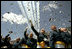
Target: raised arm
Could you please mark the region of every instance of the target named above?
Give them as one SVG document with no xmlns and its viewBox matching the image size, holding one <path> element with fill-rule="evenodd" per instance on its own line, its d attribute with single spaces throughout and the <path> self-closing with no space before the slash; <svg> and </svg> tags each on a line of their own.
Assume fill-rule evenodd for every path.
<svg viewBox="0 0 72 49">
<path fill-rule="evenodd" d="M 5 39 L 9 36 L 10 36 L 11 33 L 13 33 L 13 31 L 9 31 L 9 35 L 8 33 L 5 37 Z"/>
<path fill-rule="evenodd" d="M 29 39 L 28 38 L 26 34 L 27 30 L 27 27 L 24 32 L 24 35 L 25 39 Z"/>
<path fill-rule="evenodd" d="M 32 29 L 37 36 L 39 36 L 39 34 L 35 29 L 33 25 L 31 20 L 30 19 L 31 27 Z"/>
<path fill-rule="evenodd" d="M 11 35 L 10 34 L 6 35 L 5 39 L 6 38 Z"/>
</svg>

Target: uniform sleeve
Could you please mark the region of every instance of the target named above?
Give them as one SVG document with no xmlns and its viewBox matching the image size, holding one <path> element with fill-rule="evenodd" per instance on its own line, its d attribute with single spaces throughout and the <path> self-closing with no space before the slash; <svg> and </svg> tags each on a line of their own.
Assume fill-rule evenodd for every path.
<svg viewBox="0 0 72 49">
<path fill-rule="evenodd" d="M 11 34 L 9 34 L 4 38 L 6 38 Z"/>
<path fill-rule="evenodd" d="M 48 37 L 46 33 L 44 37 L 48 39 Z"/>
<path fill-rule="evenodd" d="M 71 36 L 67 31 L 66 33 L 65 37 L 66 35 L 66 41 L 67 39 L 68 43 L 70 42 L 71 44 Z"/>
<path fill-rule="evenodd" d="M 67 31 L 66 33 L 66 37 L 71 38 L 71 36 Z"/>
<path fill-rule="evenodd" d="M 5 40 L 3 41 L 7 41 L 7 39 L 10 34 L 9 33 L 6 37 L 5 35 Z"/>
<path fill-rule="evenodd" d="M 35 30 L 34 26 L 31 26 L 32 29 L 37 36 L 39 36 L 39 33 Z"/>
<path fill-rule="evenodd" d="M 53 38 L 53 34 L 54 33 L 50 32 L 50 37 L 49 46 L 52 48 L 54 48 L 54 43 Z"/>
</svg>

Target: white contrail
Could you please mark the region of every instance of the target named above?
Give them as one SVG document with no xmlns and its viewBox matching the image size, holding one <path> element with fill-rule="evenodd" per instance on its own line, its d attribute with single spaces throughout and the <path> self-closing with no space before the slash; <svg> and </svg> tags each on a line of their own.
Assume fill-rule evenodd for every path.
<svg viewBox="0 0 72 49">
<path fill-rule="evenodd" d="M 35 11 L 35 7 L 34 3 L 36 2 L 32 1 L 31 2 L 32 10 L 34 22 L 34 26 L 36 30 L 37 29 L 36 26 L 36 18 Z"/>
<path fill-rule="evenodd" d="M 23 15 L 27 18 L 28 22 L 28 25 L 30 29 L 30 25 L 29 20 L 32 20 L 34 26 L 37 31 L 39 31 L 40 27 L 40 19 L 39 6 L 39 0 L 37 3 L 34 1 L 18 1 L 18 3 Z"/>
<path fill-rule="evenodd" d="M 22 14 L 22 15 L 26 17 L 28 21 L 27 23 L 30 30 L 31 30 L 30 27 L 29 20 L 27 14 L 25 10 L 24 4 L 22 3 L 25 3 L 21 1 L 17 1 L 21 10 Z"/>
<path fill-rule="evenodd" d="M 40 29 L 40 16 L 39 5 L 39 0 L 36 4 L 37 8 L 37 17 L 38 29 L 37 27 L 39 33 Z"/>
</svg>

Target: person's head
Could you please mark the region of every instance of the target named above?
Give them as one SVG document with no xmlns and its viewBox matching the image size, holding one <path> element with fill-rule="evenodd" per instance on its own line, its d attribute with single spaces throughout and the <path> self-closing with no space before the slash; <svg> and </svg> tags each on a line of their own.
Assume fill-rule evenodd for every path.
<svg viewBox="0 0 72 49">
<path fill-rule="evenodd" d="M 51 30 L 56 30 L 56 26 L 54 25 L 52 25 L 51 28 Z"/>
<path fill-rule="evenodd" d="M 20 38 L 17 38 L 16 41 L 19 42 L 20 40 Z"/>
<path fill-rule="evenodd" d="M 42 35 L 43 34 L 45 34 L 45 29 L 43 27 L 41 30 Z"/>
<path fill-rule="evenodd" d="M 63 32 L 63 28 L 59 28 L 61 32 Z"/>
<path fill-rule="evenodd" d="M 63 28 L 63 32 L 67 32 L 67 28 Z"/>
<path fill-rule="evenodd" d="M 15 43 L 12 41 L 10 41 L 10 44 L 13 45 Z"/>
<path fill-rule="evenodd" d="M 26 34 L 27 38 L 29 34 L 27 32 Z"/>
<path fill-rule="evenodd" d="M 31 32 L 30 34 L 30 38 L 33 38 L 33 33 Z"/>
<path fill-rule="evenodd" d="M 44 48 L 45 46 L 45 42 L 43 41 L 41 42 L 40 43 L 41 47 Z"/>
<path fill-rule="evenodd" d="M 68 30 L 65 28 L 61 28 L 59 29 L 63 32 L 66 32 Z"/>
</svg>

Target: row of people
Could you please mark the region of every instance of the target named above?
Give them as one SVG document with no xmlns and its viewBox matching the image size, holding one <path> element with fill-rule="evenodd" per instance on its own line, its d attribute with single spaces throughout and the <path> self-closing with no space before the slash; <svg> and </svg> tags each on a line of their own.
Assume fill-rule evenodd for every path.
<svg viewBox="0 0 72 49">
<path fill-rule="evenodd" d="M 42 28 L 40 32 L 37 32 L 33 25 L 31 21 L 30 20 L 31 26 L 31 28 L 34 32 L 37 37 L 37 39 L 33 38 L 33 33 L 30 33 L 30 36 L 28 37 L 29 34 L 26 33 L 28 28 L 25 29 L 24 34 L 24 39 L 23 37 L 20 41 L 20 38 L 17 39 L 15 43 L 10 43 L 10 39 L 11 41 L 10 37 L 7 37 L 13 32 L 9 32 L 11 33 L 7 35 L 4 40 L 1 40 L 1 47 L 6 46 L 8 47 L 6 48 L 60 48 L 58 47 L 63 48 L 69 47 L 68 46 L 71 42 L 71 36 L 68 32 L 66 28 L 61 28 L 57 29 L 55 25 L 52 25 L 51 28 L 52 32 L 51 30 L 49 36 L 47 35 L 44 29 L 43 30 Z M 49 40 L 48 41 L 48 39 L 49 39 Z"/>
<path fill-rule="evenodd" d="M 51 28 L 52 32 L 51 30 L 49 35 L 50 37 L 49 36 L 50 40 L 49 42 L 45 42 L 44 38 L 45 40 L 45 38 L 48 39 L 44 29 L 40 30 L 42 31 L 38 33 L 35 29 L 31 21 L 30 20 L 31 24 L 31 27 L 35 34 L 36 35 L 37 35 L 38 42 L 41 43 L 39 42 L 44 41 L 47 45 L 48 46 L 52 48 L 56 48 L 60 47 L 64 48 L 68 47 L 68 46 L 71 42 L 71 35 L 69 34 L 67 29 L 65 28 L 61 28 L 57 29 L 55 25 L 52 25 Z M 64 43 L 64 44 L 63 45 L 63 43 Z M 60 44 L 60 45 L 59 46 L 59 44 Z"/>
</svg>

